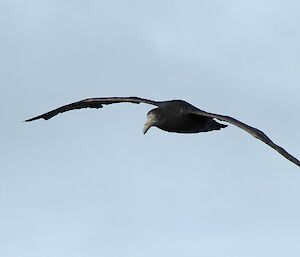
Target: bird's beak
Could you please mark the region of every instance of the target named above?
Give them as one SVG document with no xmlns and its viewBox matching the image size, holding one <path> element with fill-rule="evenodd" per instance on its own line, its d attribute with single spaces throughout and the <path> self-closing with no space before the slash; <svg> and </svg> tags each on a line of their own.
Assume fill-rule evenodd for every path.
<svg viewBox="0 0 300 257">
<path fill-rule="evenodd" d="M 155 120 L 153 116 L 148 116 L 143 128 L 143 132 L 145 135 L 150 128 L 154 124 Z"/>
</svg>

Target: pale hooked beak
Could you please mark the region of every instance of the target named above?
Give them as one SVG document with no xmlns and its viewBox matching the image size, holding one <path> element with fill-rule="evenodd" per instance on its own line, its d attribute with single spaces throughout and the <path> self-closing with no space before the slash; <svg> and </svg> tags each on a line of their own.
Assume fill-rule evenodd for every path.
<svg viewBox="0 0 300 257">
<path fill-rule="evenodd" d="M 147 116 L 147 119 L 144 125 L 143 130 L 143 132 L 145 135 L 150 128 L 155 122 L 155 117 L 151 115 L 152 116 L 148 115 L 150 116 Z"/>
</svg>

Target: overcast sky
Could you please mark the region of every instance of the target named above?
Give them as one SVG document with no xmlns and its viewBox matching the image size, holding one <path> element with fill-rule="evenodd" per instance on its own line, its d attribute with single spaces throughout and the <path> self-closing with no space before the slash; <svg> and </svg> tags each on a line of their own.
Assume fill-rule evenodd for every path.
<svg viewBox="0 0 300 257">
<path fill-rule="evenodd" d="M 47 121 L 21 122 L 26 119 L 62 105 L 88 97 L 117 96 L 138 96 L 157 100 L 184 99 L 204 110 L 233 116 L 264 131 L 270 138 L 300 159 L 299 115 L 300 73 L 300 2 L 295 0 L 210 1 L 132 0 L 89 1 L 27 0 L 0 0 L 0 84 L 2 91 L 0 105 L 1 128 L 0 197 L 0 257 L 68 257 L 96 256 L 115 257 L 197 257 L 263 257 L 300 256 L 300 169 L 272 149 L 234 126 L 229 126 L 221 131 L 190 135 L 171 134 L 153 128 L 144 136 L 141 130 L 151 106 L 126 104 L 111 105 L 99 110 L 87 109 L 65 113 Z"/>
</svg>

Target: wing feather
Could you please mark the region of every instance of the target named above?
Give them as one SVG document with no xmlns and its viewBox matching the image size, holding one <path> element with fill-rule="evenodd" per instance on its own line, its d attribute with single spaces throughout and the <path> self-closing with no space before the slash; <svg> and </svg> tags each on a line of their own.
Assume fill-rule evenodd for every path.
<svg viewBox="0 0 300 257">
<path fill-rule="evenodd" d="M 107 105 L 117 103 L 123 103 L 125 102 L 138 104 L 141 103 L 149 104 L 157 106 L 160 106 L 161 102 L 151 100 L 137 97 L 103 97 L 101 98 L 89 98 L 69 104 L 60 107 L 35 117 L 25 120 L 25 122 L 28 122 L 33 121 L 39 119 L 43 119 L 47 120 L 57 115 L 57 114 L 73 110 L 85 108 L 101 108 L 104 106 L 102 105 Z"/>
<path fill-rule="evenodd" d="M 206 112 L 201 110 L 191 112 L 194 114 L 214 118 L 218 120 L 232 124 L 244 130 L 250 134 L 254 137 L 260 140 L 271 147 L 278 152 L 287 159 L 295 164 L 300 167 L 300 161 L 296 158 L 287 152 L 285 149 L 278 145 L 273 142 L 265 133 L 260 130 L 250 126 L 236 119 L 229 116 L 226 116 L 218 114 Z"/>
</svg>

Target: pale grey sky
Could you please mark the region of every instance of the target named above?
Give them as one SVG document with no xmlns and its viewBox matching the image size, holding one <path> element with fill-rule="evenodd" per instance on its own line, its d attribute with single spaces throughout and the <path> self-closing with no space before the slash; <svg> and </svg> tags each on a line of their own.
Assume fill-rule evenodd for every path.
<svg viewBox="0 0 300 257">
<path fill-rule="evenodd" d="M 300 256 L 300 185 L 300 172 L 299 168 L 262 143 L 232 125 L 219 132 L 185 135 L 167 133 L 153 128 L 144 137 L 142 130 L 146 115 L 152 106 L 123 104 L 108 106 L 100 110 L 81 110 L 60 115 L 46 122 L 22 123 L 21 121 L 59 106 L 88 97 L 115 96 L 139 96 L 156 100 L 183 99 L 205 110 L 233 116 L 261 129 L 277 143 L 299 158 L 300 31 L 299 1 L 276 0 L 272 1 L 191 1 L 119 1 L 73 1 L 1 0 L 0 5 L 0 82 L 2 94 L 0 105 L 1 126 L 0 203 L 0 257 L 67 257 L 96 256 L 115 257 L 180 256 L 231 257 Z"/>
</svg>

